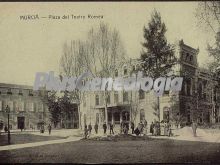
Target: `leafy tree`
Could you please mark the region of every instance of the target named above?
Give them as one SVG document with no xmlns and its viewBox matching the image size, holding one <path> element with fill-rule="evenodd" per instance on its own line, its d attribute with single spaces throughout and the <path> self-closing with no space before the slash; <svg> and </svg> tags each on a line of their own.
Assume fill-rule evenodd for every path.
<svg viewBox="0 0 220 165">
<path fill-rule="evenodd" d="M 144 40 L 146 40 L 142 43 L 143 49 L 141 53 L 142 67 L 143 70 L 146 75 L 156 78 L 162 76 L 166 76 L 171 71 L 173 66 L 176 62 L 176 59 L 174 53 L 174 46 L 168 43 L 165 34 L 167 30 L 166 26 L 164 22 L 162 22 L 160 13 L 155 10 L 152 14 L 150 22 L 148 23 L 148 27 L 144 26 Z M 159 96 L 156 103 L 153 108 L 155 109 L 155 106 L 157 106 L 158 113 L 154 113 L 157 115 L 160 121 L 160 111 Z"/>
<path fill-rule="evenodd" d="M 58 123 L 60 122 L 61 118 L 61 110 L 59 104 L 58 99 L 56 95 L 56 92 L 50 92 L 48 95 L 47 99 L 48 109 L 50 113 L 50 120 L 54 125 L 55 129 L 56 128 Z"/>
<path fill-rule="evenodd" d="M 170 72 L 172 67 L 175 63 L 176 59 L 174 55 L 174 46 L 168 43 L 165 34 L 167 30 L 164 22 L 162 22 L 161 18 L 160 13 L 155 10 L 152 15 L 151 17 L 151 21 L 148 23 L 148 27 L 144 27 L 144 38 L 145 40 L 143 44 L 142 42 L 143 49 L 141 53 L 141 58 L 143 62 L 142 66 L 145 73 L 150 76 L 154 77 L 165 76 Z"/>
</svg>

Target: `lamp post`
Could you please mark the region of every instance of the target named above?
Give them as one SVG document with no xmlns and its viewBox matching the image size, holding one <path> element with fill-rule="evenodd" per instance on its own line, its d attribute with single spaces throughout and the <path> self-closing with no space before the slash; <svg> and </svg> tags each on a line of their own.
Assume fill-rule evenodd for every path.
<svg viewBox="0 0 220 165">
<path fill-rule="evenodd" d="M 6 107 L 6 111 L 8 114 L 8 144 L 10 144 L 10 129 L 9 126 L 10 128 L 9 121 L 10 109 L 8 105 Z"/>
</svg>

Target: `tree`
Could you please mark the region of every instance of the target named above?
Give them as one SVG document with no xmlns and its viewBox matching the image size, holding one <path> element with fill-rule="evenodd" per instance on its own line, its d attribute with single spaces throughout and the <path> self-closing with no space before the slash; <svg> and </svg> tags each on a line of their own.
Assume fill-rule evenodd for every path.
<svg viewBox="0 0 220 165">
<path fill-rule="evenodd" d="M 118 63 L 124 59 L 125 51 L 118 31 L 115 29 L 112 30 L 107 24 L 101 23 L 98 28 L 91 28 L 88 33 L 88 35 L 85 41 L 77 40 L 71 42 L 70 47 L 66 42 L 64 45 L 64 49 L 60 64 L 61 68 L 61 74 L 69 76 L 78 76 L 86 71 L 90 71 L 94 77 L 98 77 L 103 78 L 110 77 L 115 70 Z M 76 90 L 72 92 L 73 98 L 79 101 L 79 105 L 84 96 L 85 92 Z M 107 109 L 107 100 L 109 95 L 109 91 L 105 90 L 104 92 L 105 113 L 105 117 L 106 123 L 108 122 Z"/>
<path fill-rule="evenodd" d="M 50 120 L 54 125 L 55 129 L 56 128 L 58 123 L 60 122 L 61 118 L 61 110 L 59 104 L 58 99 L 56 95 L 56 92 L 52 92 L 54 91 L 50 92 L 49 92 L 47 97 L 47 101 L 48 109 L 51 115 L 50 116 Z"/>
<path fill-rule="evenodd" d="M 79 40 L 72 40 L 69 45 L 66 41 L 63 46 L 63 53 L 60 60 L 60 71 L 61 79 L 63 75 L 64 76 L 71 77 L 71 76 L 76 77 L 80 76 L 86 69 L 86 62 L 84 62 L 84 56 L 88 53 L 84 52 L 86 51 L 86 47 L 85 43 Z M 78 107 L 78 115 L 81 115 L 80 114 L 80 104 L 82 101 L 84 97 L 84 92 L 76 89 L 76 90 L 67 93 L 66 91 L 62 93 L 64 94 L 63 97 L 67 97 L 69 98 L 69 102 L 76 102 Z M 81 117 L 79 116 L 79 124 L 81 124 L 81 120 L 80 122 Z M 82 129 L 81 125 L 80 126 Z"/>
<path fill-rule="evenodd" d="M 83 57 L 86 64 L 88 70 L 95 76 L 102 78 L 111 77 L 113 72 L 114 73 L 118 63 L 124 60 L 125 52 L 122 42 L 120 38 L 119 32 L 115 29 L 112 30 L 108 25 L 102 22 L 97 29 L 93 28 L 92 27 L 88 34 L 88 38 L 86 42 L 87 53 Z M 104 93 L 103 91 L 104 96 L 105 112 L 105 120 L 107 124 L 108 122 L 107 103 L 110 92 L 105 89 Z"/>
<path fill-rule="evenodd" d="M 218 1 L 202 1 L 204 2 L 199 2 L 196 11 L 195 16 L 196 16 L 198 20 L 198 25 L 200 26 L 204 26 L 202 27 L 207 28 L 209 29 L 214 33 L 218 32 L 220 25 L 220 2 Z"/>
<path fill-rule="evenodd" d="M 173 65 L 175 65 L 176 61 L 176 59 L 174 53 L 174 46 L 168 43 L 165 34 L 167 30 L 164 22 L 162 22 L 161 18 L 160 13 L 155 10 L 154 11 L 153 13 L 152 13 L 150 22 L 148 23 L 148 27 L 144 27 L 144 37 L 145 41 L 142 43 L 143 49 L 141 53 L 142 67 L 143 70 L 145 74 L 154 78 L 162 76 L 166 76 L 172 69 Z M 158 108 L 158 113 L 160 112 L 159 101 L 159 96 L 158 98 L 158 102 L 157 104 Z M 159 117 L 160 119 L 160 115 L 158 115 Z"/>
</svg>

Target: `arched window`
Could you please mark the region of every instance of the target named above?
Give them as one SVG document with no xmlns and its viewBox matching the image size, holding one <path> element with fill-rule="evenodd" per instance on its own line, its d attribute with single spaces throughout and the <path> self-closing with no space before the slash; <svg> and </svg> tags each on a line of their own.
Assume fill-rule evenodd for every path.
<svg viewBox="0 0 220 165">
<path fill-rule="evenodd" d="M 191 63 L 193 60 L 193 56 L 191 54 L 190 59 Z"/>
<path fill-rule="evenodd" d="M 141 109 L 140 112 L 140 121 L 146 120 L 145 119 L 145 113 L 144 109 Z"/>
<path fill-rule="evenodd" d="M 186 53 L 186 56 L 185 61 L 188 61 L 189 57 L 189 53 Z"/>
</svg>

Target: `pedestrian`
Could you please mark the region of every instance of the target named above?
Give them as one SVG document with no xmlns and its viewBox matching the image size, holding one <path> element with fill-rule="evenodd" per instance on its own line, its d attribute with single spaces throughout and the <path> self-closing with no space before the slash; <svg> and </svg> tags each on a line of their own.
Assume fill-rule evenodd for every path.
<svg viewBox="0 0 220 165">
<path fill-rule="evenodd" d="M 114 134 L 114 132 L 113 127 L 114 127 L 112 123 L 110 123 L 110 134 Z"/>
<path fill-rule="evenodd" d="M 143 132 L 143 128 L 144 124 L 143 126 L 142 122 L 139 123 L 137 128 L 138 128 L 140 134 L 144 133 Z"/>
<path fill-rule="evenodd" d="M 88 133 L 87 125 L 85 125 L 84 131 L 84 135 L 85 139 L 87 139 Z"/>
<path fill-rule="evenodd" d="M 50 123 L 48 126 L 49 136 L 51 133 L 51 131 L 52 127 Z"/>
<path fill-rule="evenodd" d="M 5 125 L 4 129 L 5 133 L 9 130 L 8 129 L 6 125 Z"/>
<path fill-rule="evenodd" d="M 88 131 L 90 137 L 92 128 L 91 123 L 88 125 L 88 129 L 89 133 Z"/>
<path fill-rule="evenodd" d="M 128 134 L 128 126 L 125 122 L 124 124 L 123 131 L 124 134 Z"/>
<path fill-rule="evenodd" d="M 154 132 L 154 123 L 152 122 L 150 126 L 150 132 L 153 136 Z"/>
<path fill-rule="evenodd" d="M 167 122 L 165 122 L 164 127 L 164 136 L 168 136 L 168 132 L 169 130 Z"/>
<path fill-rule="evenodd" d="M 107 126 L 105 121 L 103 125 L 104 134 L 106 134 Z"/>
<path fill-rule="evenodd" d="M 134 124 L 135 123 L 131 122 L 131 126 L 132 134 L 134 134 Z"/>
<path fill-rule="evenodd" d="M 194 137 L 198 136 L 196 135 L 197 125 L 196 121 L 193 121 L 192 125 L 193 133 Z"/>
<path fill-rule="evenodd" d="M 122 134 L 124 126 L 123 120 L 120 124 L 120 133 Z"/>
<path fill-rule="evenodd" d="M 96 123 L 94 127 L 96 135 L 97 133 L 98 135 L 98 124 Z"/>
<path fill-rule="evenodd" d="M 169 137 L 172 136 L 172 130 L 171 125 L 172 124 L 168 123 L 168 135 Z"/>
</svg>

